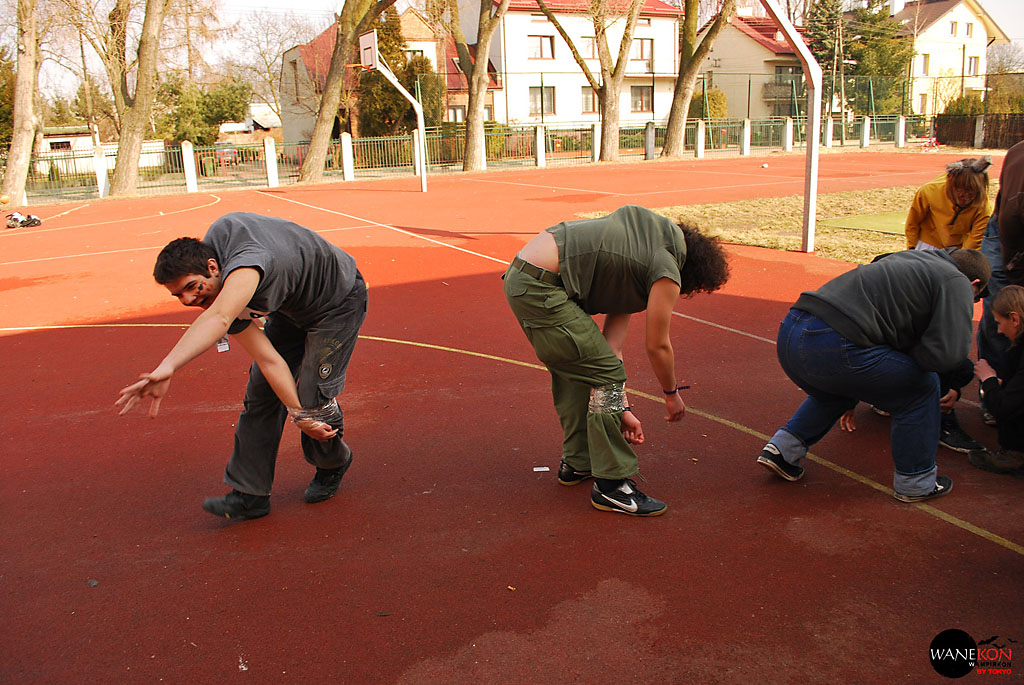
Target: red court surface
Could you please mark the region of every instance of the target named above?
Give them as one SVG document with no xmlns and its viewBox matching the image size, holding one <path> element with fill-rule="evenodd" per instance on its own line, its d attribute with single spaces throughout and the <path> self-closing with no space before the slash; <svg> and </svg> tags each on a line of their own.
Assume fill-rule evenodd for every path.
<svg viewBox="0 0 1024 685">
<path fill-rule="evenodd" d="M 787 419 L 803 397 L 776 363 L 774 339 L 778 324 L 798 294 L 851 267 L 810 255 L 730 245 L 733 278 L 720 293 L 678 301 L 673 337 L 689 410 L 683 422 L 669 425 L 642 347 L 642 315 L 633 325 L 625 356 L 633 401 L 648 438 L 639 451 L 645 491 L 669 503 L 666 516 L 639 520 L 592 509 L 587 485 L 567 489 L 555 483 L 561 435 L 549 396 L 549 381 L 505 304 L 499 276 L 518 248 L 536 232 L 576 214 L 633 203 L 653 207 L 794 194 L 802 191 L 802 155 L 767 158 L 628 164 L 432 177 L 427 195 L 410 179 L 39 207 L 42 227 L 0 233 L 0 355 L 5 444 L 0 462 L 0 682 L 340 682 L 352 683 L 773 682 L 943 682 L 928 661 L 928 645 L 940 631 L 958 627 L 977 639 L 1024 640 L 1022 481 L 976 470 L 960 454 L 940 450 L 938 466 L 956 482 L 952 494 L 929 505 L 905 505 L 892 499 L 887 420 L 859 407 L 855 434 L 832 433 L 814 447 L 803 481 L 783 483 L 753 462 L 766 438 Z M 157 364 L 196 314 L 179 306 L 149 275 L 158 250 L 173 237 L 201 234 L 221 214 L 242 210 L 282 216 L 311 227 L 355 256 L 370 286 L 370 309 L 341 400 L 355 460 L 336 498 L 313 506 L 300 499 L 313 470 L 301 458 L 296 429 L 288 427 L 281 447 L 270 516 L 241 524 L 218 520 L 199 509 L 203 497 L 225 492 L 221 482 L 249 364 L 245 351 L 207 352 L 177 374 L 158 418 L 116 415 L 117 390 Z M 821 156 L 821 191 L 925 183 L 956 155 L 864 152 Z M 966 430 L 993 447 L 995 434 L 969 405 L 959 412 Z M 1024 651 L 1013 673 L 1024 672 Z"/>
</svg>

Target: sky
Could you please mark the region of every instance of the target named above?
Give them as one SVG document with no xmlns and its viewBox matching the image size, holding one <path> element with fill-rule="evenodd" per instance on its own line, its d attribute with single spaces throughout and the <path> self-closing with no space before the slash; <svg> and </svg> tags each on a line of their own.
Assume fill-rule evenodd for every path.
<svg viewBox="0 0 1024 685">
<path fill-rule="evenodd" d="M 979 0 L 980 4 L 993 18 L 1000 27 L 1013 41 L 1024 41 L 1024 15 L 1021 11 L 1021 0 Z"/>
</svg>

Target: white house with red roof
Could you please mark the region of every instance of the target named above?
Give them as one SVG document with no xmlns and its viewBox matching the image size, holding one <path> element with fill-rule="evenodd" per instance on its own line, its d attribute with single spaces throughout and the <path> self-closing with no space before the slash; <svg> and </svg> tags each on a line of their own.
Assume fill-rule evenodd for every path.
<svg viewBox="0 0 1024 685">
<path fill-rule="evenodd" d="M 694 93 L 694 101 L 700 98 L 704 88 L 718 88 L 726 94 L 729 118 L 760 119 L 775 116 L 793 116 L 804 113 L 806 93 L 800 89 L 802 81 L 802 66 L 796 53 L 790 48 L 782 31 L 770 17 L 734 16 L 715 41 L 702 69 L 704 80 L 698 83 Z M 802 27 L 796 29 L 802 33 Z"/>
<path fill-rule="evenodd" d="M 928 116 L 941 112 L 949 101 L 961 95 L 976 94 L 984 98 L 987 67 L 986 55 L 988 44 L 1008 42 L 1009 38 L 977 0 L 922 0 L 904 3 L 900 0 L 894 0 L 890 6 L 893 16 L 903 24 L 903 35 L 913 40 L 916 53 L 911 67 L 912 87 L 911 102 L 916 114 Z"/>
<path fill-rule="evenodd" d="M 564 122 L 597 122 L 599 118 L 597 98 L 565 42 L 534 0 L 512 0 L 492 42 L 490 60 L 496 70 L 502 89 L 492 93 L 493 118 L 512 124 L 546 124 Z M 678 68 L 678 34 L 682 11 L 660 0 L 646 0 L 636 26 L 620 103 L 620 123 L 624 125 L 666 121 L 671 105 L 674 81 Z M 551 0 L 545 4 L 553 11 L 594 74 L 600 74 L 592 20 L 588 13 L 590 0 Z M 616 55 L 626 21 L 624 14 L 611 24 L 607 32 L 609 49 Z M 462 20 L 467 37 L 476 34 L 475 14 L 464 10 Z"/>
</svg>

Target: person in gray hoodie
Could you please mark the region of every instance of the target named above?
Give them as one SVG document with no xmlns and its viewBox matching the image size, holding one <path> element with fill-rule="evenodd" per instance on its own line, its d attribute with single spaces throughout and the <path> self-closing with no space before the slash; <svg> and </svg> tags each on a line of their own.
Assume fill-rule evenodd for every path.
<svg viewBox="0 0 1024 685">
<path fill-rule="evenodd" d="M 796 481 L 804 475 L 800 463 L 810 447 L 824 437 L 838 420 L 844 430 L 854 430 L 853 409 L 860 400 L 892 414 L 891 448 L 895 469 L 893 485 L 895 499 L 913 503 L 945 495 L 953 488 L 950 477 L 938 474 L 935 459 L 939 439 L 940 389 L 939 374 L 953 370 L 967 360 L 971 345 L 973 304 L 985 289 L 991 270 L 987 260 L 976 250 L 952 248 L 945 250 L 900 252 L 840 275 L 817 290 L 802 293 L 779 328 L 777 352 L 783 371 L 808 395 L 793 416 L 767 443 L 756 461 L 786 480 Z"/>
</svg>

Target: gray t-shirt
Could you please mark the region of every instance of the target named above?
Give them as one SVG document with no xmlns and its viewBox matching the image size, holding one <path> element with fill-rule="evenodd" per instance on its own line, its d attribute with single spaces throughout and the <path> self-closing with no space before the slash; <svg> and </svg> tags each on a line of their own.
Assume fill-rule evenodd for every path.
<svg viewBox="0 0 1024 685">
<path fill-rule="evenodd" d="M 686 258 L 686 245 L 682 230 L 669 219 L 639 206 L 625 206 L 604 217 L 564 222 L 546 230 L 553 235 L 558 248 L 560 276 L 568 296 L 578 302 L 587 314 L 606 313 L 633 313 L 645 310 L 652 284 L 663 277 L 681 285 L 681 274 Z"/>
<path fill-rule="evenodd" d="M 357 270 L 354 258 L 312 231 L 287 220 L 250 213 L 230 213 L 214 221 L 203 240 L 215 250 L 223 279 L 237 268 L 255 268 L 261 273 L 260 281 L 250 302 L 230 328 L 229 333 L 240 333 L 252 318 L 278 313 L 286 317 L 301 329 L 309 330 L 330 316 L 337 308 L 354 286 Z"/>
</svg>

